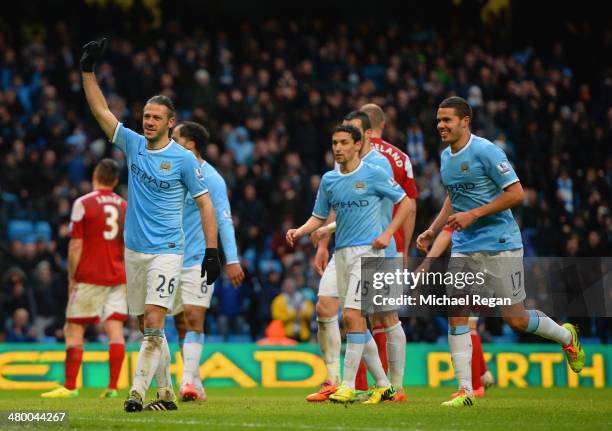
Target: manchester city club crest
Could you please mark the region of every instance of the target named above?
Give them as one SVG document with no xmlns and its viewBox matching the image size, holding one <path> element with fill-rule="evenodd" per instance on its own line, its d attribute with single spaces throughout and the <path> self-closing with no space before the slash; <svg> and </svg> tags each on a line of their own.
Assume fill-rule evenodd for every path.
<svg viewBox="0 0 612 431">
<path fill-rule="evenodd" d="M 171 168 L 171 162 L 169 161 L 162 161 L 160 164 L 160 172 L 163 174 L 167 174 L 170 172 Z"/>
<path fill-rule="evenodd" d="M 466 162 L 462 162 L 460 166 L 460 169 L 463 174 L 467 174 L 469 171 L 469 164 Z"/>
<path fill-rule="evenodd" d="M 357 181 L 354 186 L 355 192 L 360 193 L 364 193 L 366 190 L 366 186 L 364 182 L 362 181 Z"/>
</svg>

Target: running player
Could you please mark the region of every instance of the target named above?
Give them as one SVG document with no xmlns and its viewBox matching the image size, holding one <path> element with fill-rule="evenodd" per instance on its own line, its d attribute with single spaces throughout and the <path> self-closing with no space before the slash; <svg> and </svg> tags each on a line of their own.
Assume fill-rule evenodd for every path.
<svg viewBox="0 0 612 431">
<path fill-rule="evenodd" d="M 333 207 L 337 219 L 335 264 L 336 270 L 338 297 L 344 308 L 343 317 L 347 335 L 347 344 L 344 366 L 344 378 L 341 385 L 328 399 L 338 402 L 353 402 L 355 398 L 355 376 L 362 356 L 374 378 L 376 386 L 366 403 L 375 404 L 391 398 L 396 394 L 382 367 L 374 341 L 361 314 L 361 292 L 360 271 L 361 257 L 384 257 L 383 249 L 391 242 L 393 233 L 401 226 L 408 214 L 408 204 L 400 187 L 383 169 L 360 160 L 359 155 L 362 145 L 362 136 L 358 129 L 349 125 L 340 125 L 333 130 L 332 147 L 338 168 L 323 175 L 312 215 L 306 223 L 297 229 L 290 229 L 286 236 L 288 244 L 292 246 L 301 237 L 309 234 L 321 227 Z M 381 204 L 385 197 L 401 205 L 390 224 L 384 230 L 380 222 Z"/>
<path fill-rule="evenodd" d="M 206 242 L 201 229 L 198 207 L 192 198 L 188 196 L 185 203 L 183 222 L 185 233 L 185 253 L 179 286 L 173 309 L 175 323 L 179 337 L 183 359 L 184 367 L 180 391 L 182 401 L 205 400 L 206 396 L 199 373 L 199 365 L 204 343 L 203 329 L 206 312 L 210 306 L 214 285 L 207 283 L 200 273 L 200 260 L 206 249 Z M 206 162 L 201 158 L 209 139 L 209 133 L 203 126 L 195 122 L 185 121 L 174 128 L 172 136 L 174 141 L 193 153 L 200 164 L 211 199 L 215 208 L 221 242 L 226 260 L 226 272 L 234 287 L 238 287 L 244 279 L 244 272 L 239 262 L 236 240 L 226 185 L 223 179 L 211 164 Z"/>
<path fill-rule="evenodd" d="M 523 302 L 525 298 L 524 279 L 522 260 L 523 251 L 520 231 L 510 209 L 523 201 L 523 189 L 515 172 L 503 151 L 486 139 L 471 134 L 472 109 L 466 101 L 459 97 L 449 97 L 440 104 L 437 113 L 437 128 L 443 143 L 449 146 L 441 153 L 441 178 L 449 193 L 440 212 L 429 228 L 418 236 L 417 245 L 420 250 L 426 251 L 438 232 L 448 223 L 455 231 L 452 237 L 452 253 L 449 268 L 460 265 L 461 258 L 469 257 L 476 260 L 487 273 L 486 286 L 494 288 L 496 298 L 510 298 L 512 305 L 500 307 L 504 319 L 514 330 L 530 332 L 559 343 L 562 347 L 572 371 L 579 373 L 583 368 L 585 356 L 575 327 L 568 323 L 559 325 L 539 310 L 525 310 Z M 459 385 L 459 395 L 443 403 L 444 407 L 472 406 L 475 401 L 472 387 L 470 361 L 473 354 L 467 316 L 459 317 L 449 317 L 449 342 L 455 374 Z"/>
<path fill-rule="evenodd" d="M 124 404 L 125 412 L 142 411 L 145 394 L 155 373 L 158 387 L 156 400 L 143 407 L 148 410 L 177 410 L 169 368 L 170 354 L 164 332 L 165 314 L 172 305 L 180 277 L 184 247 L 184 236 L 182 228 L 182 216 L 185 195 L 187 191 L 198 205 L 207 246 L 201 269 L 202 275 L 206 274 L 208 284 L 214 283 L 220 272 L 217 245 L 217 228 L 214 209 L 197 160 L 193 154 L 170 139 L 170 131 L 176 122 L 174 106 L 169 98 L 159 95 L 150 98 L 144 106 L 143 115 L 144 136 L 124 127 L 110 110 L 93 73 L 95 63 L 103 53 L 107 40 L 102 39 L 86 44 L 80 61 L 85 95 L 93 115 L 109 140 L 125 153 L 129 172 L 128 190 L 130 198 L 125 222 L 125 256 L 129 314 L 138 316 L 144 336 L 139 355 L 132 387 Z"/>
<path fill-rule="evenodd" d="M 102 393 L 102 397 L 117 397 L 117 383 L 125 354 L 125 343 L 123 333 L 123 323 L 127 318 L 127 299 L 124 257 L 123 228 L 127 203 L 112 190 L 118 185 L 119 167 L 113 159 L 103 159 L 97 165 L 93 174 L 93 191 L 75 200 L 71 213 L 70 236 L 68 251 L 68 278 L 69 300 L 66 312 L 66 322 L 64 329 L 66 349 L 64 386 L 40 395 L 46 398 L 59 398 L 76 397 L 79 393 L 76 382 L 83 355 L 84 334 L 88 324 L 96 324 L 102 319 L 109 341 L 109 367 L 110 375 L 108 388 Z"/>
</svg>

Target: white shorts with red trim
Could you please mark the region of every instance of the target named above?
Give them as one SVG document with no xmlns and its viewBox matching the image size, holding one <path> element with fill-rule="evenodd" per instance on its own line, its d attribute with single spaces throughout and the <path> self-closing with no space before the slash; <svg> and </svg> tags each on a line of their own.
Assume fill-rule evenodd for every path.
<svg viewBox="0 0 612 431">
<path fill-rule="evenodd" d="M 78 283 L 76 291 L 70 296 L 67 307 L 66 316 L 66 320 L 71 323 L 86 324 L 95 324 L 100 321 L 113 320 L 118 320 L 122 321 L 126 320 L 128 316 L 127 305 L 127 292 L 125 284 L 116 286 L 104 286 L 85 283 Z"/>
</svg>

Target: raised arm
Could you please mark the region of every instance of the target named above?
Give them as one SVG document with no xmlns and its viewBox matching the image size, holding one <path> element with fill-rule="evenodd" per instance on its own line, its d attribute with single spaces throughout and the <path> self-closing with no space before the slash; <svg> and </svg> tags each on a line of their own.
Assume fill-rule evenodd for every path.
<svg viewBox="0 0 612 431">
<path fill-rule="evenodd" d="M 106 100 L 97 82 L 93 69 L 96 62 L 102 55 L 107 45 L 107 39 L 103 38 L 96 41 L 90 42 L 83 47 L 83 53 L 80 61 L 83 81 L 83 86 L 87 101 L 94 117 L 102 129 L 106 137 L 110 140 L 112 139 L 118 123 L 118 120 L 110 110 Z"/>
</svg>

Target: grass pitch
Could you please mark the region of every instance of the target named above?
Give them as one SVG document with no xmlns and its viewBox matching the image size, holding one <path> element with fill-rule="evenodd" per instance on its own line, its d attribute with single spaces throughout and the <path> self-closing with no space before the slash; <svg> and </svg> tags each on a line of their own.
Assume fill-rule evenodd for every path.
<svg viewBox="0 0 612 431">
<path fill-rule="evenodd" d="M 47 423 L 30 424 L 22 423 L 18 427 L 29 429 L 63 429 L 96 430 L 100 429 L 177 430 L 197 429 L 202 430 L 354 430 L 451 430 L 455 431 L 484 429 L 521 431 L 542 430 L 612 430 L 612 388 L 601 389 L 581 388 L 576 389 L 558 388 L 500 389 L 494 388 L 472 408 L 443 408 L 439 404 L 447 399 L 453 388 L 407 388 L 409 402 L 400 404 L 362 405 L 354 404 L 346 406 L 328 403 L 310 404 L 303 399 L 310 391 L 301 389 L 208 389 L 209 401 L 196 403 L 180 403 L 177 412 L 159 412 L 123 413 L 122 406 L 126 391 L 120 391 L 120 399 L 98 399 L 101 390 L 83 389 L 77 399 L 41 399 L 39 391 L 0 391 L 0 410 L 6 418 L 6 412 L 68 410 L 69 423 L 52 425 Z M 5 420 L 0 428 L 9 429 Z"/>
</svg>

